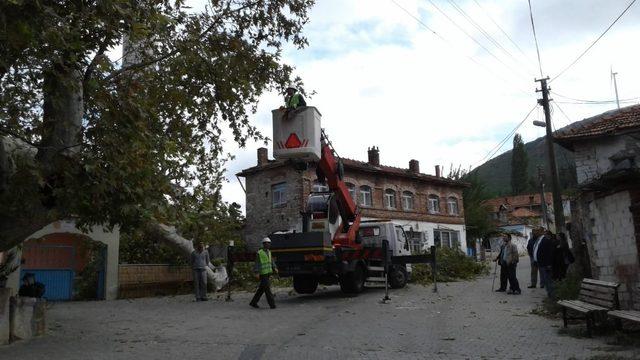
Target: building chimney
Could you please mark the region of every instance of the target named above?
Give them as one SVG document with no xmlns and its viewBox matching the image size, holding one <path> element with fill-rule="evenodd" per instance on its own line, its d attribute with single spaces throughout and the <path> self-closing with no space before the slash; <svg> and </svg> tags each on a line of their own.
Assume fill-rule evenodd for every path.
<svg viewBox="0 0 640 360">
<path fill-rule="evenodd" d="M 409 161 L 409 170 L 414 173 L 420 173 L 419 162 L 418 160 L 413 159 Z"/>
<path fill-rule="evenodd" d="M 261 147 L 257 149 L 257 165 L 259 166 L 266 165 L 268 162 L 268 152 L 267 148 Z"/>
<path fill-rule="evenodd" d="M 372 148 L 368 148 L 368 163 L 375 166 L 380 166 L 380 162 L 379 149 L 375 146 L 370 147 Z"/>
<path fill-rule="evenodd" d="M 440 165 L 435 165 L 435 176 L 437 177 L 441 177 L 441 174 Z"/>
</svg>

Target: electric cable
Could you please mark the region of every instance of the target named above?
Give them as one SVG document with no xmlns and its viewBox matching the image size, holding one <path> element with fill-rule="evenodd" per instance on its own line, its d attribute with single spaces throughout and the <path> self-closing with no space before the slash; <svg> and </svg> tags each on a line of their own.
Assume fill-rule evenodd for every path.
<svg viewBox="0 0 640 360">
<path fill-rule="evenodd" d="M 451 48 L 457 52 L 459 56 L 465 57 L 469 60 L 506 84 L 512 86 L 520 92 L 528 96 L 530 95 L 530 92 L 524 90 L 515 84 L 501 76 L 497 74 L 485 65 L 480 62 L 473 57 L 462 53 L 461 51 L 457 49 L 455 45 L 441 35 L 422 21 L 422 20 L 410 12 L 395 0 L 390 0 L 391 4 L 392 3 L 401 10 L 408 16 L 412 18 L 421 26 L 426 29 L 439 39 L 445 43 Z"/>
<path fill-rule="evenodd" d="M 596 100 L 580 99 L 566 96 L 558 93 L 554 91 L 551 91 L 553 94 L 563 98 L 566 99 L 574 101 L 577 103 L 588 103 L 599 104 L 614 103 L 616 102 L 615 98 L 614 100 Z M 639 101 L 640 97 L 633 97 L 635 98 L 619 99 L 620 103 L 625 102 L 630 102 Z"/>
<path fill-rule="evenodd" d="M 594 40 L 575 60 L 562 70 L 559 74 L 552 78 L 549 82 L 550 83 L 561 76 L 580 60 L 607 32 L 615 25 L 618 21 L 634 4 L 638 0 L 632 0 L 629 4 L 615 20 L 605 29 L 603 33 Z"/>
<path fill-rule="evenodd" d="M 475 168 L 479 164 L 484 162 L 486 160 L 490 160 L 504 145 L 523 124 L 530 116 L 536 108 L 538 108 L 537 102 L 530 110 L 524 118 L 518 123 L 516 127 L 512 130 L 493 148 L 481 159 L 477 162 Z"/>
<path fill-rule="evenodd" d="M 532 13 L 531 0 L 528 0 L 529 10 L 532 29 L 536 47 L 537 56 L 540 73 L 541 78 L 544 77 L 542 69 L 540 53 L 539 48 L 535 26 L 533 15 Z"/>
<path fill-rule="evenodd" d="M 514 73 L 519 76 L 524 76 L 511 67 L 511 66 L 503 61 L 499 58 L 479 41 L 471 35 L 462 27 L 441 9 L 431 0 L 427 0 L 430 4 L 448 20 L 464 34 L 473 41 L 481 48 L 486 52 L 492 57 Z"/>
<path fill-rule="evenodd" d="M 476 4 L 483 12 L 493 23 L 505 36 L 519 51 L 528 61 L 530 61 L 526 54 L 524 52 L 512 38 L 508 34 L 493 18 L 489 13 L 477 0 L 473 0 Z"/>
</svg>

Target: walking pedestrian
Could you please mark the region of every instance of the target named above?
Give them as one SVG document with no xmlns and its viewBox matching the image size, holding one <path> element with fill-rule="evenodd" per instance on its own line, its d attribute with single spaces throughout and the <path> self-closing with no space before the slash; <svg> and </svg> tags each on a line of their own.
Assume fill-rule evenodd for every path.
<svg viewBox="0 0 640 360">
<path fill-rule="evenodd" d="M 207 274 L 206 269 L 210 264 L 209 252 L 205 250 L 203 242 L 198 242 L 195 250 L 191 254 L 190 261 L 193 272 L 193 278 L 195 297 L 195 301 L 208 301 L 207 292 Z"/>
<path fill-rule="evenodd" d="M 254 267 L 254 272 L 259 281 L 259 285 L 253 298 L 249 305 L 255 308 L 259 308 L 258 302 L 264 292 L 267 301 L 271 309 L 276 308 L 274 297 L 270 288 L 270 275 L 278 272 L 276 265 L 273 259 L 272 259 L 270 250 L 271 240 L 266 236 L 262 241 L 263 247 L 258 250 Z"/>
<path fill-rule="evenodd" d="M 541 283 L 545 288 L 550 299 L 554 299 L 554 291 L 552 273 L 552 269 L 554 253 L 554 247 L 551 235 L 553 234 L 548 231 L 547 232 L 539 236 L 534 245 L 534 261 L 537 265 L 540 271 Z"/>
</svg>

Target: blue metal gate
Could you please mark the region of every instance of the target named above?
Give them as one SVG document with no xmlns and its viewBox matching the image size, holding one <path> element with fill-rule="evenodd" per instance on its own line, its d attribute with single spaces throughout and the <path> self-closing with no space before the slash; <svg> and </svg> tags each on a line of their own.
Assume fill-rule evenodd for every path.
<svg viewBox="0 0 640 360">
<path fill-rule="evenodd" d="M 75 251 L 73 246 L 63 245 L 34 244 L 32 245 L 26 245 L 23 250 L 23 255 L 27 260 L 21 271 L 21 278 L 27 273 L 31 273 L 35 275 L 35 280 L 45 285 L 45 291 L 43 297 L 51 301 L 58 301 L 69 300 L 73 299 L 74 277 L 75 277 L 74 264 Z"/>
</svg>

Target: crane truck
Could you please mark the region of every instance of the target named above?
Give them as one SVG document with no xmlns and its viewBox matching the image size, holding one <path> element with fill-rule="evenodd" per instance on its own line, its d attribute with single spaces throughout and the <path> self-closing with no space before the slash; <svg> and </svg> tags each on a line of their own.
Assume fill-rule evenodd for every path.
<svg viewBox="0 0 640 360">
<path fill-rule="evenodd" d="M 328 191 L 312 192 L 308 197 L 302 215 L 302 231 L 277 232 L 269 235 L 272 242 L 271 250 L 274 255 L 280 276 L 293 277 L 294 290 L 302 294 L 310 294 L 315 292 L 319 284 L 329 285 L 338 284 L 344 293 L 357 294 L 366 286 L 388 282 L 393 287 L 404 287 L 410 275 L 412 262 L 431 262 L 435 256 L 411 256 L 407 236 L 402 227 L 389 221 L 363 221 L 361 211 L 351 196 L 343 179 L 344 167 L 320 123 L 321 116 L 316 107 L 304 107 L 294 110 L 273 110 L 273 154 L 276 159 L 290 161 L 299 165 L 315 163 L 317 176 L 320 183 L 326 183 Z"/>
</svg>

